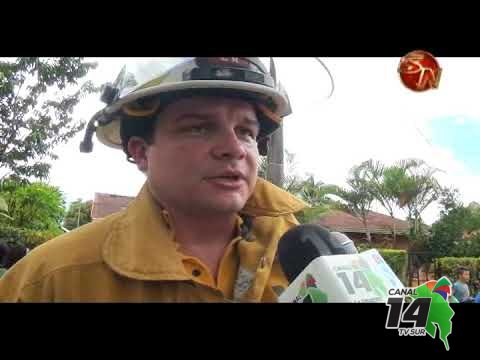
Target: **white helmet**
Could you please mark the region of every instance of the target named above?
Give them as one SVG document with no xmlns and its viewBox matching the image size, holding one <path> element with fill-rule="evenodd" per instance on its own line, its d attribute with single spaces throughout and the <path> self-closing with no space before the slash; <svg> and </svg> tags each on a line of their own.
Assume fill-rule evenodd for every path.
<svg viewBox="0 0 480 360">
<path fill-rule="evenodd" d="M 229 94 L 253 101 L 259 115 L 260 129 L 259 141 L 265 139 L 279 127 L 283 117 L 291 113 L 290 103 L 286 92 L 277 80 L 274 62 L 270 60 L 269 69 L 258 57 L 193 57 L 189 58 L 161 58 L 141 60 L 129 65 L 124 66 L 114 83 L 105 85 L 101 98 L 108 106 L 95 114 L 88 124 L 84 140 L 79 148 L 83 152 L 91 152 L 93 147 L 91 140 L 94 132 L 102 143 L 108 146 L 125 150 L 121 135 L 121 123 L 123 119 L 145 118 L 150 117 L 171 101 L 186 96 L 200 94 L 224 95 Z"/>
</svg>

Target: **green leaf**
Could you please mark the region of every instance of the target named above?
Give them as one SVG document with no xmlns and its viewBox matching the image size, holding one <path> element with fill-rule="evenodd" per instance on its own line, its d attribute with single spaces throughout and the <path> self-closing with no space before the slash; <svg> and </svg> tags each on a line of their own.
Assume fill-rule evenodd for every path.
<svg viewBox="0 0 480 360">
<path fill-rule="evenodd" d="M 0 217 L 4 217 L 10 220 L 14 220 L 13 218 L 4 213 L 1 213 L 0 211 Z"/>
<path fill-rule="evenodd" d="M 84 96 L 99 90 L 90 81 L 83 85 L 78 84 L 96 64 L 85 62 L 83 58 L 71 57 L 53 58 L 21 57 L 14 60 L 0 60 L 0 71 L 2 75 L 0 81 L 0 134 L 0 167 L 4 168 L 21 178 L 46 178 L 50 169 L 49 163 L 44 162 L 47 158 L 55 159 L 53 151 L 57 145 L 68 140 L 81 130 L 84 124 L 73 119 L 72 114 L 75 107 Z M 54 91 L 58 89 L 62 90 L 60 96 Z"/>
<path fill-rule="evenodd" d="M 7 203 L 3 197 L 0 197 L 0 212 L 8 212 L 8 207 Z"/>
</svg>

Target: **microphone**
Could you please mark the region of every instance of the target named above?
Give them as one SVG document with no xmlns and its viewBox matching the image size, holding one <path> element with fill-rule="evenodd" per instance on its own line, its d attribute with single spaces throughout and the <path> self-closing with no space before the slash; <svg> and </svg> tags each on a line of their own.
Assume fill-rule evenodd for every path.
<svg viewBox="0 0 480 360">
<path fill-rule="evenodd" d="M 358 251 L 355 246 L 353 241 L 344 234 L 339 232 L 331 232 L 330 235 L 332 239 L 332 241 L 336 241 L 345 252 L 347 254 L 358 254 Z"/>
<path fill-rule="evenodd" d="M 375 248 L 360 254 L 351 239 L 339 232 L 330 232 L 321 226 L 310 224 L 296 226 L 286 232 L 279 241 L 278 250 L 279 261 L 282 269 L 290 284 L 290 285 L 279 298 L 279 302 L 386 302 L 389 288 L 403 288 L 403 285 Z"/>
</svg>

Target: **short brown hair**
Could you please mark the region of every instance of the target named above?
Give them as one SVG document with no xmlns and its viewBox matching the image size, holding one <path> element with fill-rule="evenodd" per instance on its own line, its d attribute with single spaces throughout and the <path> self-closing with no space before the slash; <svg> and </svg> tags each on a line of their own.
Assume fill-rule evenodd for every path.
<svg viewBox="0 0 480 360">
<path fill-rule="evenodd" d="M 470 269 L 469 269 L 465 267 L 459 267 L 457 271 L 457 275 L 460 276 L 464 274 L 466 272 L 470 272 Z"/>
</svg>

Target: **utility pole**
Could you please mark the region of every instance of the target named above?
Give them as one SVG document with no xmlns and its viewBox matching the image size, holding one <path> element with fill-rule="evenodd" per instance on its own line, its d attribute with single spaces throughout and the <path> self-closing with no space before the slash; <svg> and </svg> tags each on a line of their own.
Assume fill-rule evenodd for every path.
<svg viewBox="0 0 480 360">
<path fill-rule="evenodd" d="M 271 136 L 268 152 L 267 159 L 267 180 L 280 187 L 282 187 L 284 179 L 284 153 L 283 130 L 283 126 L 281 125 Z"/>
<path fill-rule="evenodd" d="M 78 210 L 77 219 L 77 229 L 80 225 L 80 214 L 81 206 L 81 202 L 79 202 Z"/>
</svg>

